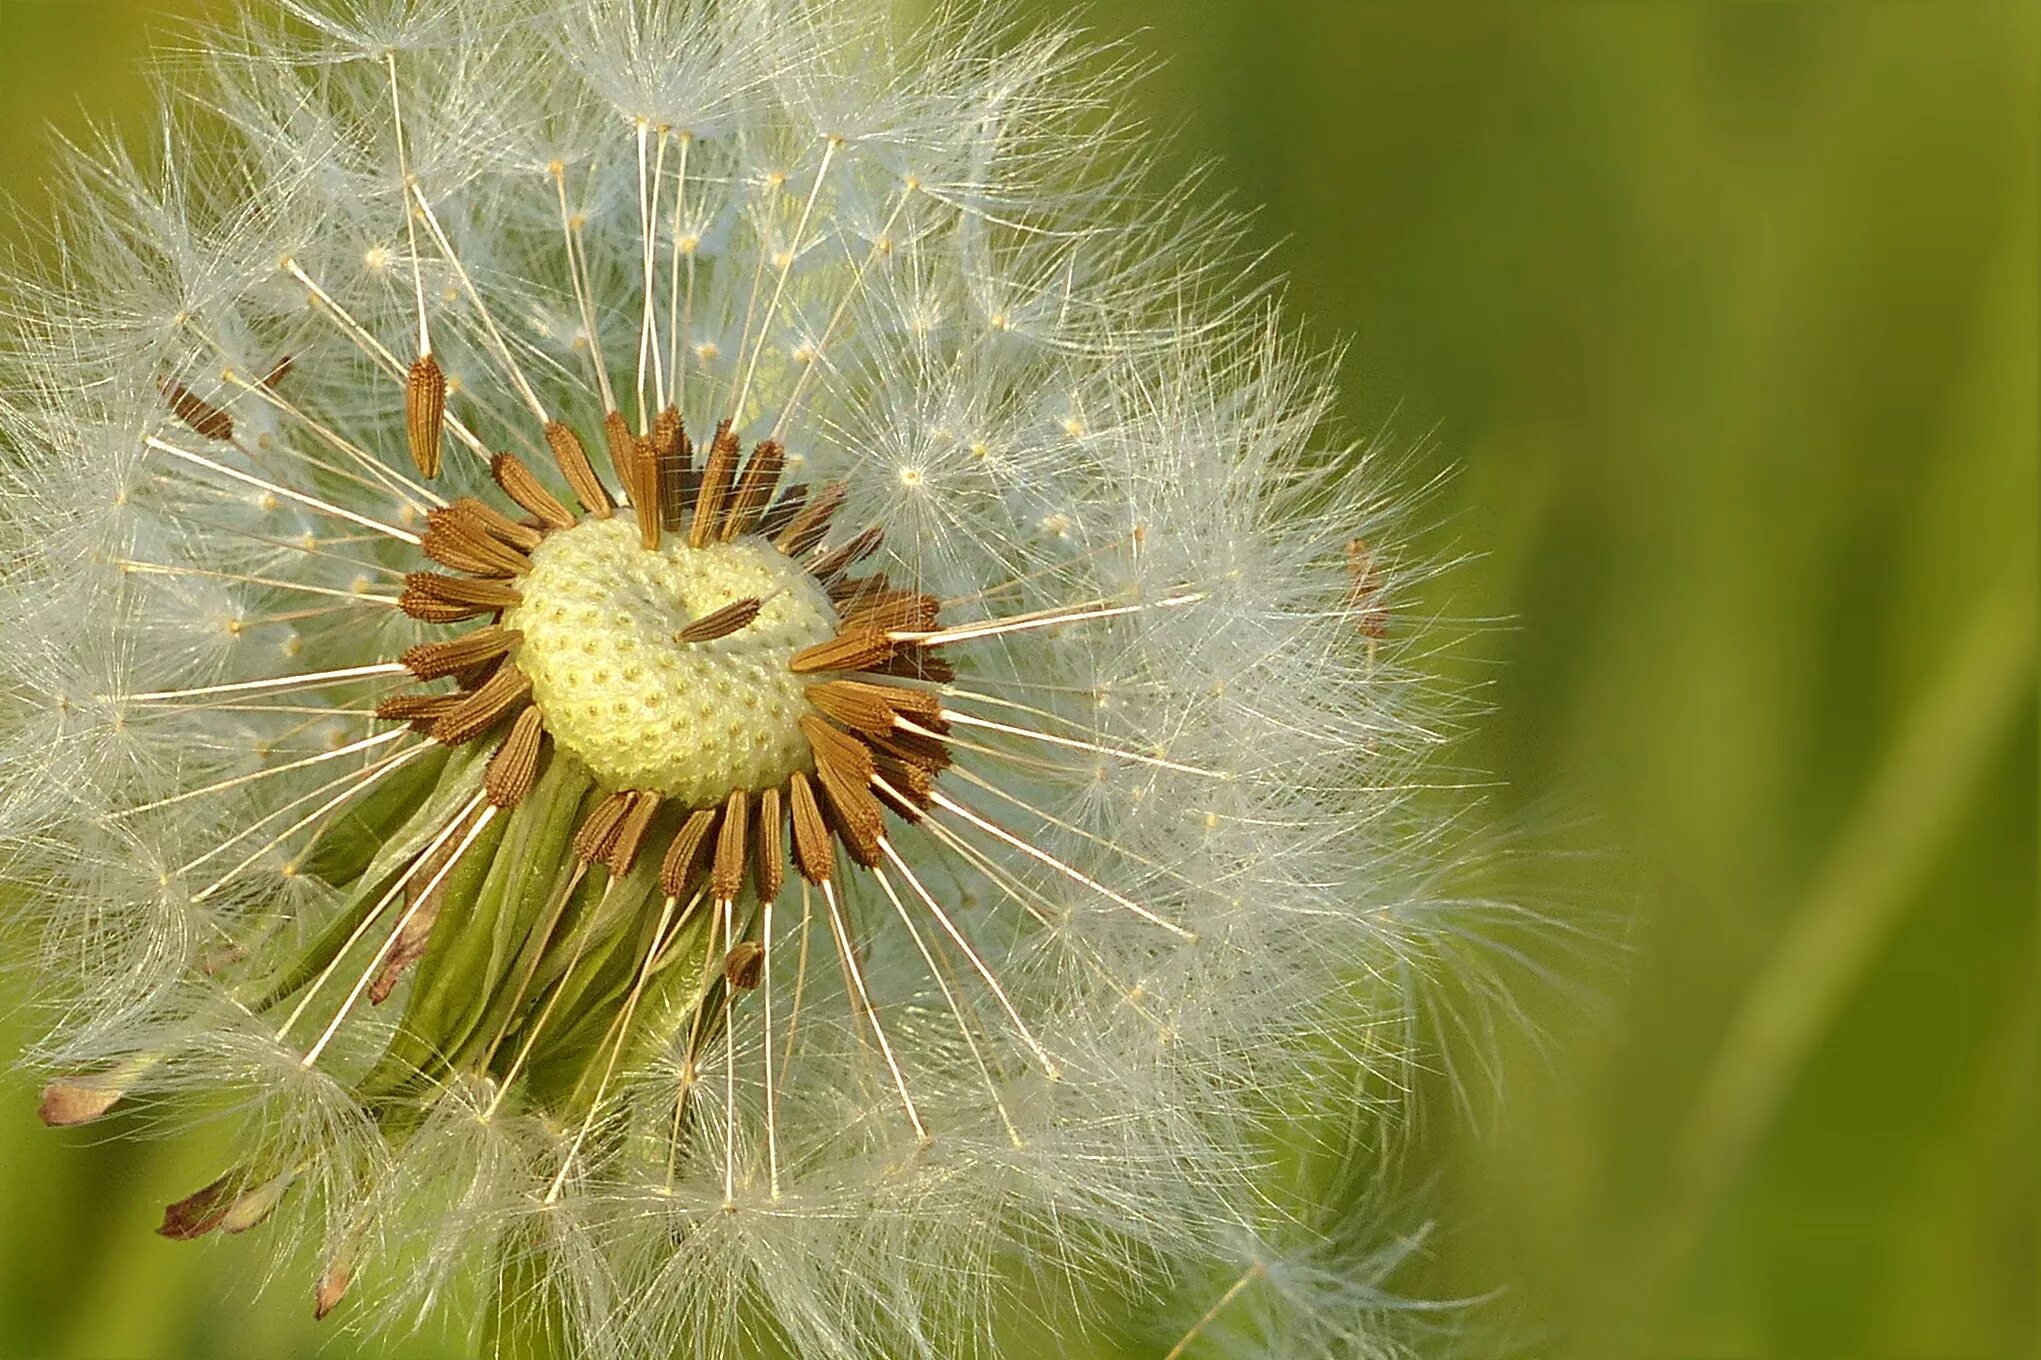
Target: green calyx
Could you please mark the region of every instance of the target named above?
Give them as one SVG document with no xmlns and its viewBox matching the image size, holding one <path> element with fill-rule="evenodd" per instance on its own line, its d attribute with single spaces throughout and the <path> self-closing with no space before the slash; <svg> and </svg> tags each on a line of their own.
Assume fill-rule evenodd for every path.
<svg viewBox="0 0 2041 1360">
<path fill-rule="evenodd" d="M 504 1109 L 537 1111 L 564 1124 L 585 1117 L 606 1077 L 652 1055 L 678 1031 L 714 1035 L 722 976 L 705 966 L 711 913 L 667 900 L 659 887 L 658 856 L 642 854 L 622 875 L 573 855 L 574 832 L 605 794 L 581 762 L 556 750 L 519 806 L 492 815 L 422 907 L 413 897 L 421 874 L 392 900 L 392 886 L 471 804 L 461 827 L 472 828 L 484 805 L 474 804 L 487 751 L 468 745 L 421 759 L 424 771 L 379 789 L 325 837 L 305 863 L 348 894 L 342 907 L 315 937 L 295 949 L 263 951 L 245 963 L 237 995 L 253 1012 L 282 1017 L 314 986 L 318 999 L 293 1034 L 302 1045 L 337 1012 L 354 978 L 388 967 L 397 912 L 407 910 L 426 937 L 407 978 L 386 1003 L 404 1008 L 388 1044 L 368 1062 L 321 1056 L 321 1065 L 344 1075 L 394 1140 L 408 1136 L 443 1092 L 456 1082 L 498 1092 Z M 668 836 L 682 813 L 675 811 L 654 824 Z"/>
</svg>

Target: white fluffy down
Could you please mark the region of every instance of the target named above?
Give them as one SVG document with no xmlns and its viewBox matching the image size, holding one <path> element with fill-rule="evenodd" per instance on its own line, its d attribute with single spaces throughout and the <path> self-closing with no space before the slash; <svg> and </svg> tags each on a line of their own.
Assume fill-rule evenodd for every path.
<svg viewBox="0 0 2041 1360">
<path fill-rule="evenodd" d="M 1453 703 L 1403 668 L 1407 639 L 1370 635 L 1407 583 L 1374 459 L 1324 442 L 1330 367 L 1287 344 L 1230 222 L 1157 185 L 1118 115 L 1124 72 L 1061 36 L 942 21 L 901 40 L 889 24 L 819 0 L 291 0 L 281 18 L 245 20 L 173 79 L 150 155 L 99 143 L 77 154 L 61 272 L 8 287 L 19 317 L 0 357 L 0 805 L 10 879 L 43 922 L 54 1071 L 121 1071 L 132 1097 L 235 1091 L 248 1103 L 244 1148 L 301 1168 L 270 1231 L 405 1306 L 440 1305 L 477 1279 L 546 1297 L 585 1353 L 729 1355 L 765 1336 L 805 1357 L 956 1356 L 987 1340 L 1003 1283 L 1032 1272 L 1150 1296 L 1269 1219 L 1276 1149 L 1343 1137 L 1360 1102 L 1395 1086 L 1430 931 L 1441 822 L 1416 791 Z M 940 786 L 959 809 L 891 832 L 903 869 L 845 877 L 842 903 L 899 1075 L 885 1067 L 836 960 L 821 897 L 789 888 L 768 920 L 775 1028 L 747 1003 L 708 1072 L 687 1069 L 677 1035 L 628 1056 L 572 1176 L 553 1184 L 574 1130 L 451 1081 L 398 1144 L 353 1101 L 349 1084 L 389 1039 L 397 1005 L 357 1008 L 313 1069 L 298 1061 L 313 1036 L 250 1014 L 215 973 L 223 952 L 309 937 L 339 906 L 306 864 L 335 783 L 410 749 L 370 719 L 376 676 L 264 689 L 269 678 L 379 666 L 433 633 L 390 607 L 415 550 L 320 503 L 406 533 L 440 497 L 486 490 L 489 451 L 545 457 L 524 383 L 547 411 L 595 432 L 607 383 L 630 418 L 666 392 L 698 436 L 726 417 L 744 439 L 781 438 L 792 479 L 851 483 L 841 524 L 885 528 L 877 566 L 944 599 L 946 624 L 1074 605 L 1196 600 L 958 646 L 959 763 Z M 684 697 L 659 738 L 611 752 L 561 718 L 561 744 L 675 784 L 761 777 L 797 754 L 734 749 L 698 770 Z M 423 488 L 404 453 L 402 369 L 417 349 L 419 293 L 453 389 L 446 478 Z M 541 693 L 570 712 L 621 658 L 571 660 L 573 620 L 536 601 L 520 619 Z M 207 442 L 171 413 L 165 383 L 232 413 L 235 442 Z M 776 647 L 811 636 L 810 598 L 769 604 Z M 144 443 L 150 438 L 316 500 L 280 496 Z M 694 1082 L 695 1133 L 670 1155 L 677 1083 Z M 972 944 L 1024 1031 L 941 927 L 931 900 Z M 405 210 L 397 135 L 429 218 Z M 1357 583 L 1348 544 L 1366 539 L 1380 577 Z M 778 1194 L 766 1178 L 766 1113 L 776 1119 Z M 903 1081 L 930 1133 L 921 1144 L 900 1109 Z M 800 957 L 800 1033 L 787 1032 Z"/>
</svg>

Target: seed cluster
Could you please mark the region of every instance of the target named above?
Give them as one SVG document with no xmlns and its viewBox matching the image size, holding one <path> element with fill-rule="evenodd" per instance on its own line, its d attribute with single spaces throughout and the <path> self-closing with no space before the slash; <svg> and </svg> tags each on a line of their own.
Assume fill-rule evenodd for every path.
<svg viewBox="0 0 2041 1360">
<path fill-rule="evenodd" d="M 1187 1279 L 1311 1227 L 1268 1171 L 1356 1140 L 1345 1093 L 1393 1086 L 1414 1019 L 1403 990 L 1468 949 L 1488 921 L 1436 917 L 1437 827 L 1410 776 L 1436 737 L 1391 609 L 1404 581 L 1384 488 L 1315 433 L 1334 400 L 1330 369 L 1285 338 L 1230 226 L 1130 157 L 1114 56 L 967 13 L 903 27 L 881 7 L 797 0 L 299 0 L 251 7 L 179 62 L 148 154 L 81 146 L 60 267 L 21 290 L 0 348 L 0 579 L 11 606 L 0 661 L 0 861 L 45 930 L 47 1124 L 206 1112 L 211 1182 L 164 1209 L 166 1237 L 245 1231 L 274 1213 L 279 1244 L 318 1255 L 317 1314 L 355 1298 L 364 1330 L 489 1309 L 478 1348 L 603 1359 L 776 1353 L 843 1360 L 991 1350 L 1021 1275 L 1070 1300 Z"/>
<path fill-rule="evenodd" d="M 856 567 L 882 544 L 876 528 L 828 545 L 846 487 L 782 485 L 783 448 L 762 440 L 740 467 L 738 440 L 721 426 L 700 464 L 677 411 L 669 408 L 640 436 L 614 411 L 604 421 L 611 464 L 630 495 L 636 545 L 577 434 L 554 420 L 545 437 L 583 513 L 573 514 L 523 461 L 507 452 L 492 459 L 492 476 L 521 519 L 470 496 L 430 512 L 421 550 L 443 569 L 408 575 L 399 607 L 421 622 L 480 625 L 409 650 L 401 658 L 417 685 L 383 699 L 377 710 L 451 746 L 495 740 L 483 782 L 491 806 L 513 809 L 529 795 L 552 745 L 587 764 L 608 795 L 586 814 L 572 840 L 576 860 L 624 876 L 643 853 L 663 846 L 659 884 L 667 899 L 735 902 L 747 885 L 765 902 L 783 885 L 789 846 L 796 871 L 818 885 L 835 875 L 838 844 L 862 865 L 878 863 L 886 813 L 918 820 L 949 757 L 938 690 L 953 674 L 938 655 L 937 599 Z M 414 365 L 407 388 L 408 431 L 419 472 L 432 476 L 445 400 L 433 367 Z M 689 598 L 742 580 L 783 583 L 770 597 L 753 593 L 690 613 Z M 660 616 L 662 591 L 679 626 L 665 640 L 641 635 Z"/>
</svg>

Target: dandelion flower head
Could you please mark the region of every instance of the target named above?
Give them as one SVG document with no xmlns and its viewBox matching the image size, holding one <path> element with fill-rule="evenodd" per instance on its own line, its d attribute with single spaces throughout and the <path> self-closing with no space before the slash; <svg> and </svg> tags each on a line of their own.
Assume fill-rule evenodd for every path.
<svg viewBox="0 0 2041 1360">
<path fill-rule="evenodd" d="M 165 1211 L 168 1236 L 265 1228 L 315 1262 L 318 1309 L 376 1318 L 491 1292 L 533 1310 L 585 1352 L 721 1354 L 761 1336 L 813 1356 L 958 1354 L 1008 1265 L 1138 1281 L 1220 1253 L 1265 1201 L 1257 1182 L 1300 1101 L 1351 1099 L 1353 1065 L 1393 1064 L 1430 827 L 1410 772 L 1432 740 L 1403 671 L 1374 464 L 1323 442 L 1330 369 L 1287 343 L 1232 221 L 1158 179 L 1119 112 L 1125 72 L 1067 37 L 945 18 L 914 31 L 806 0 L 292 0 L 215 36 L 167 80 L 160 138 L 76 147 L 54 271 L 11 285 L 0 397 L 0 818 L 13 894 L 37 910 L 52 1010 L 44 1120 L 75 1125 L 127 1107 L 225 1118 L 221 1177 Z"/>
</svg>

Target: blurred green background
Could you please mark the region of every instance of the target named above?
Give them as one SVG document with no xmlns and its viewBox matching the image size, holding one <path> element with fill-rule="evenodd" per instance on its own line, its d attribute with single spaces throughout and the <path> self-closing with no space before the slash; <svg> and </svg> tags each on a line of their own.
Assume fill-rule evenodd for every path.
<svg viewBox="0 0 2041 1360">
<path fill-rule="evenodd" d="M 1982 1357 L 2041 1355 L 2035 1209 L 2041 1161 L 2041 938 L 2036 929 L 2037 254 L 2041 254 L 2041 10 L 2019 3 L 1480 3 L 1476 0 L 1093 0 L 1084 21 L 1164 66 L 1132 96 L 1153 120 L 1183 129 L 1172 156 L 1219 161 L 1218 183 L 1254 205 L 1303 319 L 1321 340 L 1351 339 L 1344 418 L 1413 452 L 1412 477 L 1454 468 L 1422 549 L 1479 555 L 1433 589 L 1425 607 L 1459 619 L 1496 619 L 1443 662 L 1496 706 L 1460 758 L 1505 780 L 1486 811 L 1528 848 L 1492 869 L 1490 886 L 1608 933 L 1620 963 L 1582 965 L 1588 997 L 1530 992 L 1539 1033 L 1505 1038 L 1503 1092 L 1460 1114 L 1441 1080 L 1409 1167 L 1446 1225 L 1411 1286 L 1459 1296 L 1507 1285 L 1498 1305 L 1527 1354 L 1573 1357 Z M 151 1236 L 160 1205 L 214 1174 L 202 1140 L 148 1146 L 41 1130 L 27 1079 L 7 1076 L 0 1102 L 0 1357 L 289 1356 L 322 1344 L 296 1280 L 253 1299 L 265 1244 L 176 1245 Z M 138 127 L 145 95 L 130 73 L 146 41 L 207 7 L 192 0 L 0 0 L 0 167 L 30 221 L 46 211 L 43 126 L 82 127 L 81 109 Z M 392 1352 L 444 1354 L 430 1337 Z"/>
</svg>

